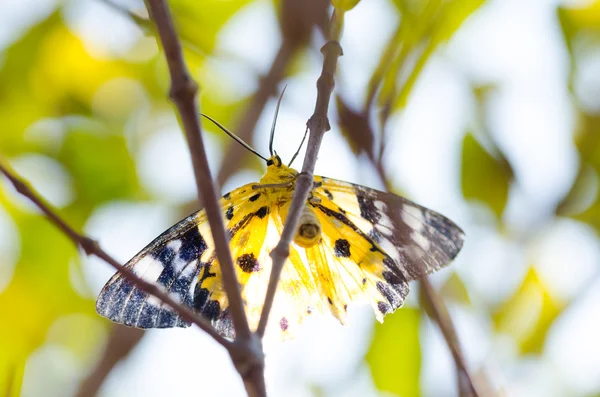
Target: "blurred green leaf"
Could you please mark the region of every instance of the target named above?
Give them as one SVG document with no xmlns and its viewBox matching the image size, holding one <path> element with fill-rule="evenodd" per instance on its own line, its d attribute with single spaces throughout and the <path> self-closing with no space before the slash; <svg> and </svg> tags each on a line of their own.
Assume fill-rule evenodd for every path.
<svg viewBox="0 0 600 397">
<path fill-rule="evenodd" d="M 74 179 L 78 199 L 90 205 L 96 205 L 106 201 L 118 199 L 130 199 L 138 197 L 139 186 L 134 162 L 130 155 L 123 136 L 100 131 L 78 129 L 68 132 L 58 157 L 71 173 Z"/>
<path fill-rule="evenodd" d="M 393 393 L 403 397 L 420 396 L 419 382 L 421 362 L 421 355 L 419 333 L 420 313 L 417 309 L 405 307 L 386 317 L 384 324 L 376 323 L 375 332 L 372 344 L 366 356 L 366 360 L 370 367 L 374 383 L 379 390 Z"/>
<path fill-rule="evenodd" d="M 207 55 L 211 53 L 216 43 L 216 38 L 224 24 L 237 12 L 252 1 L 248 0 L 205 0 L 200 2 L 185 0 L 170 0 L 169 4 L 178 33 L 182 40 L 186 42 L 188 48 L 198 53 Z"/>
<path fill-rule="evenodd" d="M 461 179 L 462 189 L 465 199 L 471 199 L 480 201 L 488 205 L 499 219 L 507 203 L 510 185 L 514 175 L 511 167 L 507 160 L 500 154 L 493 156 L 487 151 L 482 146 L 470 132 L 465 137 L 463 141 Z"/>
<path fill-rule="evenodd" d="M 0 295 L 0 317 L 6 326 L 0 327 L 0 349 L 1 353 L 0 367 L 7 368 L 15 366 L 15 374 L 21 373 L 27 356 L 44 342 L 48 329 L 58 317 L 73 313 L 91 313 L 95 310 L 89 300 L 82 297 L 75 292 L 71 284 L 70 275 L 70 266 L 77 266 L 78 254 L 73 243 L 44 217 L 40 215 L 23 213 L 13 207 L 0 196 L 0 200 L 18 225 L 21 239 L 21 255 L 10 283 Z"/>
<path fill-rule="evenodd" d="M 402 108 L 406 105 L 408 98 L 426 63 L 438 47 L 449 40 L 467 18 L 483 4 L 486 0 L 453 0 L 447 1 L 433 0 L 423 2 L 401 1 L 394 2 L 402 15 L 399 27 L 388 44 L 370 81 L 369 96 L 373 95 L 381 79 L 383 79 L 378 97 L 378 104 L 384 108 L 383 119 L 387 117 L 385 113 Z"/>
</svg>

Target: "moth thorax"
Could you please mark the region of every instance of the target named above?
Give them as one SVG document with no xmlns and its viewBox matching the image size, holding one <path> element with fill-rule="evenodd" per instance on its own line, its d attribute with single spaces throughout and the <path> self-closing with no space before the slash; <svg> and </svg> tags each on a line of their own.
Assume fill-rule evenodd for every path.
<svg viewBox="0 0 600 397">
<path fill-rule="evenodd" d="M 295 243 L 304 248 L 309 248 L 318 243 L 321 237 L 321 226 L 313 210 L 308 205 L 303 208 L 300 218 L 299 225 L 294 240 Z"/>
</svg>

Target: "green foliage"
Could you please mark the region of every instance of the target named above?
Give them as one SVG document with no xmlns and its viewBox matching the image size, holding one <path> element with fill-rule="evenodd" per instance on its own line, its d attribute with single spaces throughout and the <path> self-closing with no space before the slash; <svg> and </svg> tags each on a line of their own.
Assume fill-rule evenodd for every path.
<svg viewBox="0 0 600 397">
<path fill-rule="evenodd" d="M 374 383 L 379 390 L 390 392 L 402 397 L 416 397 L 420 395 L 419 379 L 421 359 L 419 336 L 420 312 L 416 309 L 405 307 L 391 315 L 387 316 L 383 324 L 376 324 L 374 338 L 370 349 L 366 356 L 366 360 L 370 367 Z"/>
<path fill-rule="evenodd" d="M 122 199 L 133 199 L 140 190 L 137 180 L 135 166 L 128 150 L 123 136 L 100 131 L 79 131 L 75 130 L 68 132 L 57 158 L 65 165 L 74 178 L 78 197 L 82 201 L 94 206 L 109 200 Z"/>
<path fill-rule="evenodd" d="M 459 0 L 443 1 L 439 0 L 415 1 L 399 1 L 394 2 L 402 18 L 394 35 L 391 39 L 385 51 L 369 84 L 370 96 L 373 95 L 380 79 L 384 79 L 380 91 L 377 95 L 377 103 L 385 109 L 398 110 L 405 107 L 410 93 L 423 69 L 430 57 L 440 46 L 448 41 L 465 20 L 483 4 L 486 0 Z"/>
<path fill-rule="evenodd" d="M 154 200 L 138 180 L 136 158 L 141 147 L 156 130 L 160 120 L 174 109 L 168 101 L 169 77 L 163 53 L 158 52 L 143 60 L 132 61 L 114 54 L 93 55 L 87 44 L 64 22 L 61 2 L 55 11 L 38 22 L 2 52 L 0 66 L 0 152 L 10 160 L 23 155 L 40 154 L 60 164 L 73 184 L 74 198 L 60 213 L 81 231 L 93 211 L 116 200 L 139 201 Z M 18 256 L 10 281 L 0 294 L 0 393 L 18 396 L 28 358 L 46 343 L 53 343 L 73 354 L 86 369 L 94 360 L 107 324 L 94 313 L 94 302 L 81 278 L 81 255 L 70 241 L 40 214 L 16 202 L 12 189 L 0 182 L 0 204 L 18 229 Z M 380 55 L 361 108 L 352 108 L 350 100 L 336 93 L 339 126 L 356 154 L 367 152 L 376 156 L 390 114 L 403 111 L 417 82 L 428 62 L 485 2 L 481 0 L 393 0 L 398 23 Z M 571 66 L 568 82 L 578 119 L 574 142 L 580 162 L 576 180 L 554 211 L 556 215 L 570 217 L 600 230 L 600 117 L 597 111 L 582 108 L 573 83 L 584 59 L 600 49 L 600 0 L 578 7 L 558 7 L 557 12 Z M 254 93 L 230 95 L 237 83 L 214 78 L 222 65 L 204 61 L 213 56 L 224 27 L 242 10 L 253 3 L 249 0 L 169 1 L 184 47 L 190 72 L 201 82 L 201 109 L 233 130 Z M 469 290 L 469 280 L 464 273 L 451 273 L 438 290 L 443 297 L 470 310 L 476 307 L 493 326 L 493 333 L 511 336 L 522 355 L 541 355 L 549 331 L 571 302 L 560 300 L 533 266 L 509 297 L 489 308 Z M 420 376 L 422 368 L 420 322 L 422 310 L 407 307 L 386 318 L 385 324 L 378 324 L 365 359 L 377 389 L 405 397 L 421 395 Z M 516 176 L 510 162 L 489 136 L 485 131 L 465 132 L 461 150 L 460 187 L 465 199 L 485 204 L 498 218 L 492 228 L 505 233 L 503 217 Z M 312 62 L 310 50 L 296 55 L 284 75 L 299 75 Z M 349 14 L 360 11 L 360 0 L 334 0 L 332 5 Z M 155 35 L 154 27 L 142 18 L 135 19 L 146 35 Z M 473 95 L 477 111 L 484 109 L 485 91 Z M 229 140 L 207 122 L 205 132 L 215 131 L 219 140 Z M 218 54 L 231 62 L 236 54 Z M 380 125 L 373 125 L 373 115 L 378 114 Z M 517 240 L 526 250 L 529 241 Z M 486 118 L 476 114 L 472 117 L 480 122 Z M 336 78 L 336 84 L 352 83 Z M 256 73 L 256 87 L 262 78 Z M 190 207 L 176 209 L 188 213 Z"/>
<path fill-rule="evenodd" d="M 497 217 L 501 216 L 507 203 L 510 185 L 513 178 L 513 172 L 508 162 L 499 154 L 495 157 L 486 151 L 479 143 L 472 134 L 467 134 L 463 141 L 463 157 L 461 175 L 462 190 L 465 198 L 477 200 L 487 204 Z"/>
</svg>

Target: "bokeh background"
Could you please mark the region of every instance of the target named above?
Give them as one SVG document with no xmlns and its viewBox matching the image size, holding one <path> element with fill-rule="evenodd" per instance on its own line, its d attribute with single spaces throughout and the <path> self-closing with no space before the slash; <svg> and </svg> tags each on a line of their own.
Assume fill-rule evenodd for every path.
<svg viewBox="0 0 600 397">
<path fill-rule="evenodd" d="M 467 233 L 466 246 L 453 264 L 431 279 L 447 302 L 470 368 L 481 389 L 503 396 L 600 396 L 600 203 L 598 195 L 600 160 L 600 1 L 516 0 L 363 0 L 346 15 L 335 93 L 330 111 L 332 128 L 325 138 L 315 173 L 382 189 L 382 184 L 363 144 L 372 144 L 395 191 L 454 219 Z M 184 138 L 166 94 L 169 84 L 166 66 L 141 1 L 118 1 L 114 7 L 100 0 L 10 0 L 0 2 L 0 152 L 72 225 L 91 236 L 123 263 L 162 231 L 197 208 L 194 179 Z M 181 329 L 140 332 L 114 326 L 94 313 L 94 299 L 114 270 L 100 260 L 85 257 L 25 199 L 0 178 L 0 395 L 67 396 L 99 388 L 99 396 L 157 396 L 166 395 L 243 396 L 244 388 L 225 351 L 198 329 Z M 258 120 L 254 129 L 241 132 L 260 153 L 267 153 L 269 130 L 277 95 L 287 83 L 274 146 L 285 160 L 295 152 L 314 107 L 323 40 L 319 28 L 293 25 L 299 9 L 266 0 L 171 0 L 171 4 L 191 72 L 201 85 L 201 110 L 237 132 Z M 404 308 L 377 325 L 369 307 L 350 307 L 351 324 L 344 328 L 330 318 L 312 318 L 293 342 L 267 344 L 267 383 L 272 396 L 458 396 L 455 366 L 437 327 L 427 316 L 416 285 Z M 227 191 L 261 177 L 263 163 L 231 147 L 233 141 L 205 123 L 210 164 Z"/>
</svg>

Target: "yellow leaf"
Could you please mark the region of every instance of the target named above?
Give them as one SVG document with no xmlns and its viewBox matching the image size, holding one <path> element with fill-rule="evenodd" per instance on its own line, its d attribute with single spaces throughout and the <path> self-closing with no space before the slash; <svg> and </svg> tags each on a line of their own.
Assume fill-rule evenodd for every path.
<svg viewBox="0 0 600 397">
<path fill-rule="evenodd" d="M 547 332 L 551 324 L 561 311 L 564 305 L 552 297 L 534 269 L 530 268 L 522 284 L 512 297 L 507 300 L 493 316 L 494 321 L 497 331 L 512 336 L 519 346 L 522 354 L 540 353 L 544 344 Z"/>
</svg>

